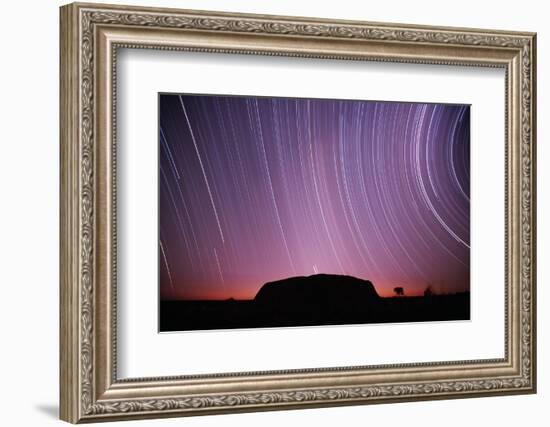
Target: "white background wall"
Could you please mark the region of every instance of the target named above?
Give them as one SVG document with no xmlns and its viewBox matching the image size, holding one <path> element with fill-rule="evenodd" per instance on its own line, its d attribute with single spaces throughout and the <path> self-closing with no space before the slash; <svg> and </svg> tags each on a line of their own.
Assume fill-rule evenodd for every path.
<svg viewBox="0 0 550 427">
<path fill-rule="evenodd" d="M 6 2 L 2 5 L 0 85 L 0 296 L 0 378 L 1 424 L 33 426 L 59 425 L 57 418 L 58 386 L 58 142 L 58 7 L 61 3 L 55 0 Z M 397 425 L 405 423 L 411 426 L 476 426 L 488 423 L 502 427 L 516 425 L 547 426 L 550 401 L 550 382 L 549 369 L 550 339 L 548 335 L 550 295 L 546 287 L 550 273 L 545 257 L 550 256 L 549 220 L 550 194 L 546 189 L 550 176 L 550 169 L 543 166 L 550 161 L 550 152 L 544 141 L 548 139 L 550 128 L 544 118 L 550 116 L 550 101 L 546 76 L 550 75 L 550 34 L 544 2 L 534 0 L 485 2 L 469 0 L 454 2 L 416 0 L 365 2 L 354 0 L 323 1 L 287 0 L 256 1 L 236 0 L 165 0 L 156 2 L 133 0 L 132 4 L 289 15 L 533 31 L 538 32 L 538 162 L 539 166 L 538 181 L 538 249 L 539 253 L 538 286 L 539 317 L 538 321 L 539 391 L 537 395 L 502 397 L 259 413 L 150 421 L 129 422 L 123 425 L 251 426 L 310 425 Z"/>
</svg>

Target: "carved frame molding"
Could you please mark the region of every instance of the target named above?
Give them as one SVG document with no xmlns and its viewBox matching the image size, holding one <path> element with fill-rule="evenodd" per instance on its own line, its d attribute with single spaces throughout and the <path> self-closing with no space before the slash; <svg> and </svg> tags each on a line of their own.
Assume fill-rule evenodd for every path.
<svg viewBox="0 0 550 427">
<path fill-rule="evenodd" d="M 533 393 L 536 387 L 535 278 L 535 34 L 525 33 L 296 18 L 72 3 L 61 8 L 61 250 L 61 419 L 75 422 L 304 407 L 477 396 L 505 393 Z M 116 379 L 116 161 L 115 143 L 116 127 L 116 50 L 121 47 L 292 56 L 338 59 L 503 67 L 507 74 L 506 162 L 507 209 L 506 216 L 506 338 L 504 359 L 398 365 L 354 367 L 165 378 Z"/>
</svg>

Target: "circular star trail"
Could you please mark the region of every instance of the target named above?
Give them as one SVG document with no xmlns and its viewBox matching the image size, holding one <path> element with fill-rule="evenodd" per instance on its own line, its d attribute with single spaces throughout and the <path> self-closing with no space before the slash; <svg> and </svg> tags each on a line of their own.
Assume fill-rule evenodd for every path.
<svg viewBox="0 0 550 427">
<path fill-rule="evenodd" d="M 408 295 L 419 294 L 429 285 L 438 292 L 447 293 L 469 290 L 470 216 L 470 163 L 469 106 L 458 105 L 338 100 L 213 96 L 162 94 L 159 98 L 159 205 L 160 227 L 159 251 L 161 299 L 252 299 L 263 283 L 292 276 L 322 273 L 345 274 L 370 280 L 381 295 L 390 295 L 394 287 L 403 287 Z"/>
</svg>

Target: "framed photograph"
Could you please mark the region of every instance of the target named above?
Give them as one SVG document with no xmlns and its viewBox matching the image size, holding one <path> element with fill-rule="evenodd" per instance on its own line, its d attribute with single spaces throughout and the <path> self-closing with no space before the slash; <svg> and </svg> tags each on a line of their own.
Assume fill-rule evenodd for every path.
<svg viewBox="0 0 550 427">
<path fill-rule="evenodd" d="M 61 213 L 60 354 L 61 418 L 72 423 L 297 408 L 528 393 L 536 392 L 536 312 L 535 33 L 435 27 L 74 3 L 61 8 Z"/>
<path fill-rule="evenodd" d="M 389 102 L 335 99 L 255 97 L 163 93 L 159 95 L 159 230 L 160 332 L 193 330 L 432 321 L 470 320 L 470 105 Z"/>
</svg>

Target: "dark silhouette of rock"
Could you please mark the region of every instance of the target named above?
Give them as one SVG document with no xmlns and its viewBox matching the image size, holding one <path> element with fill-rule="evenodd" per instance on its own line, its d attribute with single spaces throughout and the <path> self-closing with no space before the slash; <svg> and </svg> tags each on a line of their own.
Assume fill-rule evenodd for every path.
<svg viewBox="0 0 550 427">
<path fill-rule="evenodd" d="M 293 277 L 267 283 L 263 285 L 256 295 L 254 301 L 266 305 L 281 305 L 288 308 L 306 305 L 329 306 L 347 306 L 361 304 L 368 304 L 381 300 L 372 282 L 350 276 L 326 274 L 316 274 L 318 275 Z"/>
</svg>

